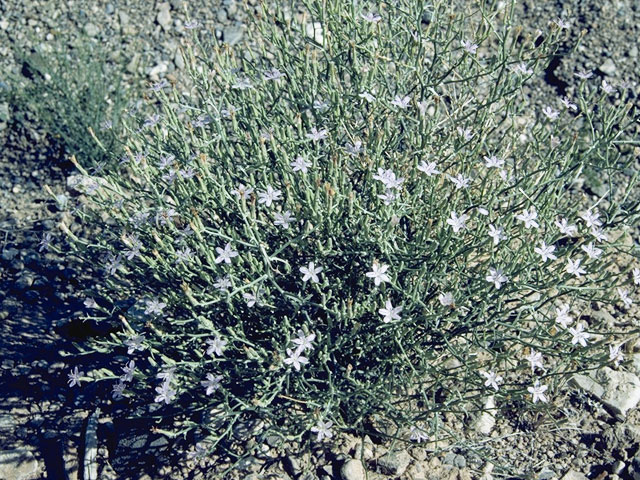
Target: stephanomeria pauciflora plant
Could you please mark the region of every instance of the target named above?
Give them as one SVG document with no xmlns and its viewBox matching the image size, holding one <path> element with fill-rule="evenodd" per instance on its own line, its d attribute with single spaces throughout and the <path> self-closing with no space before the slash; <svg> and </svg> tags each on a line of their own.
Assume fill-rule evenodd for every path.
<svg viewBox="0 0 640 480">
<path fill-rule="evenodd" d="M 113 365 L 95 377 L 109 388 L 105 401 L 130 402 L 159 418 L 184 415 L 169 431 L 180 435 L 194 430 L 202 440 L 193 455 L 205 454 L 248 418 L 261 420 L 255 435 L 277 432 L 286 438 L 324 440 L 343 428 L 365 431 L 379 418 L 397 425 L 396 437 L 423 442 L 447 427 L 444 412 L 466 418 L 485 410 L 492 395 L 496 410 L 512 406 L 545 409 L 570 373 L 622 361 L 624 335 L 589 314 L 591 306 L 612 302 L 623 314 L 633 301 L 640 278 L 637 255 L 621 234 L 637 217 L 638 206 L 632 194 L 635 178 L 601 198 L 586 197 L 577 186 L 585 166 L 608 179 L 632 162 L 625 131 L 633 123 L 624 85 L 604 89 L 589 78 L 580 79 L 574 98 L 558 98 L 546 105 L 534 104 L 523 94 L 522 85 L 543 69 L 568 24 L 552 21 L 543 32 L 524 32 L 512 26 L 513 5 L 494 10 L 480 2 L 463 11 L 445 2 L 398 1 L 384 4 L 330 0 L 306 4 L 307 16 L 301 20 L 277 8 L 255 19 L 255 47 L 241 53 L 212 41 L 193 21 L 193 37 L 185 52 L 190 80 L 183 86 L 163 82 L 150 88 L 147 117 L 128 121 L 127 154 L 87 184 L 82 218 L 103 228 L 99 237 L 73 241 L 85 260 L 102 264 L 105 280 L 88 291 L 88 303 L 97 318 L 118 318 L 118 331 L 83 348 L 114 354 Z M 620 96 L 617 108 L 607 99 Z"/>
</svg>

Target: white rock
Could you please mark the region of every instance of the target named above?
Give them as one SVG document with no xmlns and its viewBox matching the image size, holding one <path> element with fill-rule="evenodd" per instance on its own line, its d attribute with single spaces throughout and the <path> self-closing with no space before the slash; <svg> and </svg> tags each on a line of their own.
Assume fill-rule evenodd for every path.
<svg viewBox="0 0 640 480">
<path fill-rule="evenodd" d="M 615 415 L 624 417 L 628 411 L 636 406 L 640 403 L 640 378 L 633 373 L 614 370 L 608 367 L 604 367 L 591 375 L 574 375 L 571 380 L 573 384 L 597 397 Z"/>
<path fill-rule="evenodd" d="M 185 64 L 182 52 L 179 49 L 175 54 L 174 59 L 174 63 L 176 66 L 177 70 L 182 70 L 185 66 Z"/>
<path fill-rule="evenodd" d="M 598 398 L 601 399 L 604 394 L 604 388 L 598 383 L 594 379 L 587 375 L 576 374 L 571 378 L 570 383 L 579 388 L 587 392 L 592 394 Z"/>
<path fill-rule="evenodd" d="M 34 456 L 29 450 L 21 449 L 16 449 L 0 451 L 0 478 L 4 479 L 19 480 L 30 480 L 42 477 L 38 475 L 38 463 Z"/>
<path fill-rule="evenodd" d="M 165 29 L 168 29 L 171 24 L 170 3 L 163 3 L 158 6 L 159 11 L 156 18 L 157 22 Z"/>
<path fill-rule="evenodd" d="M 120 10 L 119 12 L 118 10 L 118 15 L 120 26 L 123 27 L 129 24 L 130 18 L 126 12 L 122 10 Z"/>
<path fill-rule="evenodd" d="M 411 458 L 409 454 L 406 450 L 400 450 L 398 451 L 393 451 L 389 452 L 377 460 L 377 463 L 383 473 L 395 476 L 393 477 L 400 476 L 404 473 L 411 462 Z"/>
<path fill-rule="evenodd" d="M 489 396 L 486 401 L 484 406 L 485 410 L 478 417 L 474 426 L 476 431 L 484 435 L 490 435 L 494 427 L 496 422 L 494 414 L 495 410 L 495 401 L 494 396 Z"/>
<path fill-rule="evenodd" d="M 365 480 L 366 474 L 364 467 L 360 460 L 350 459 L 341 467 L 340 473 L 343 480 Z"/>
<path fill-rule="evenodd" d="M 159 81 L 159 75 L 168 71 L 168 65 L 164 62 L 160 62 L 149 70 L 148 75 L 151 80 L 155 82 Z"/>
<path fill-rule="evenodd" d="M 636 375 L 629 372 L 618 371 L 605 367 L 596 373 L 596 378 L 605 388 L 605 393 L 601 400 L 607 406 L 615 413 L 625 416 L 628 411 L 636 406 L 640 401 L 640 380 Z"/>
<path fill-rule="evenodd" d="M 617 68 L 615 64 L 611 59 L 607 59 L 600 65 L 599 70 L 606 75 L 611 76 L 615 74 Z"/>
<path fill-rule="evenodd" d="M 84 26 L 84 30 L 86 34 L 90 37 L 94 37 L 98 35 L 99 34 L 99 30 L 97 26 L 92 23 L 88 23 Z"/>
<path fill-rule="evenodd" d="M 569 470 L 562 478 L 562 480 L 588 480 L 588 477 L 581 473 L 573 470 Z"/>
<path fill-rule="evenodd" d="M 363 458 L 365 460 L 371 460 L 374 456 L 374 452 L 373 450 L 374 446 L 372 441 L 368 435 L 366 435 L 363 440 L 357 443 L 353 456 L 357 459 Z"/>
<path fill-rule="evenodd" d="M 640 353 L 636 353 L 632 355 L 632 361 L 631 368 L 634 373 L 639 376 L 640 376 Z"/>
</svg>

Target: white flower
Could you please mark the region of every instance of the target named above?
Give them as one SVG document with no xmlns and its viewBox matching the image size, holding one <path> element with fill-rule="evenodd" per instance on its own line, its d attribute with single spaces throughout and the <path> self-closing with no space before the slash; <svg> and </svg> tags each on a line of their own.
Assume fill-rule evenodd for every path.
<svg viewBox="0 0 640 480">
<path fill-rule="evenodd" d="M 570 22 L 566 22 L 563 20 L 559 18 L 555 20 L 554 21 L 558 28 L 562 29 L 566 29 L 570 28 L 571 23 Z"/>
<path fill-rule="evenodd" d="M 207 380 L 200 382 L 202 386 L 206 388 L 206 395 L 208 396 L 214 393 L 220 386 L 220 382 L 224 377 L 221 375 L 215 376 L 211 373 L 207 373 Z"/>
<path fill-rule="evenodd" d="M 539 247 L 534 248 L 535 253 L 537 253 L 542 257 L 542 262 L 546 262 L 548 259 L 555 260 L 558 258 L 551 252 L 555 252 L 555 246 L 551 245 L 548 245 L 543 241 Z"/>
<path fill-rule="evenodd" d="M 447 293 L 443 293 L 439 294 L 439 299 L 440 303 L 444 306 L 450 306 L 454 305 L 455 302 L 453 294 L 450 292 L 445 292 Z"/>
<path fill-rule="evenodd" d="M 587 340 L 590 336 L 589 332 L 584 331 L 584 325 L 581 323 L 577 324 L 575 328 L 568 328 L 569 332 L 571 333 L 573 337 L 571 343 L 574 345 L 578 343 L 585 348 L 587 345 Z"/>
<path fill-rule="evenodd" d="M 397 178 L 394 172 L 389 169 L 385 170 L 381 168 L 378 168 L 378 173 L 373 175 L 373 178 L 380 181 L 389 189 L 395 188 L 397 189 L 401 186 L 404 181 L 404 177 Z"/>
<path fill-rule="evenodd" d="M 585 80 L 590 78 L 593 76 L 593 72 L 584 70 L 585 71 L 576 72 L 574 75 L 583 80 Z"/>
<path fill-rule="evenodd" d="M 570 309 L 569 305 L 563 304 L 562 306 L 556 309 L 556 317 L 555 321 L 559 324 L 566 329 L 573 321 L 573 318 L 569 315 Z"/>
<path fill-rule="evenodd" d="M 608 237 L 607 236 L 601 229 L 594 227 L 592 227 L 590 231 L 591 235 L 597 240 L 595 241 L 602 242 L 607 241 Z"/>
<path fill-rule="evenodd" d="M 506 236 L 502 227 L 496 227 L 492 224 L 490 224 L 489 227 L 489 232 L 488 234 L 493 240 L 494 245 L 498 245 L 500 241 L 508 239 L 507 238 L 507 236 Z"/>
<path fill-rule="evenodd" d="M 40 252 L 48 250 L 48 249 L 53 238 L 51 234 L 52 233 L 46 232 L 43 236 L 41 241 L 38 243 L 39 247 L 38 251 Z"/>
<path fill-rule="evenodd" d="M 314 109 L 320 111 L 318 112 L 323 112 L 327 110 L 329 108 L 329 104 L 328 102 L 321 99 L 320 99 L 313 101 L 313 107 Z M 315 127 L 314 129 L 313 127 L 312 131 L 316 131 Z"/>
<path fill-rule="evenodd" d="M 361 17 L 368 22 L 373 23 L 377 23 L 381 21 L 381 16 L 372 12 L 369 12 L 361 14 Z"/>
<path fill-rule="evenodd" d="M 325 129 L 318 131 L 316 127 L 313 127 L 310 133 L 306 134 L 306 137 L 314 141 L 318 141 L 327 138 L 329 132 Z"/>
<path fill-rule="evenodd" d="M 423 159 L 420 163 L 416 168 L 424 173 L 428 176 L 432 176 L 441 173 L 436 167 L 438 167 L 437 166 L 436 162 L 432 162 L 426 163 Z"/>
<path fill-rule="evenodd" d="M 292 215 L 291 211 L 288 210 L 283 213 L 285 214 L 277 213 L 273 214 L 275 219 L 273 224 L 277 226 L 280 225 L 285 229 L 288 229 L 290 225 L 296 219 Z"/>
<path fill-rule="evenodd" d="M 133 372 L 134 374 L 136 368 L 135 366 L 135 362 L 136 361 L 132 360 L 124 367 L 122 367 L 123 373 L 124 373 L 120 378 L 122 382 L 128 382 L 133 380 Z"/>
<path fill-rule="evenodd" d="M 397 107 L 402 109 L 406 109 L 409 105 L 411 98 L 410 96 L 406 96 L 402 97 L 398 94 L 391 102 L 392 105 L 397 106 Z"/>
<path fill-rule="evenodd" d="M 618 286 L 617 291 L 626 308 L 629 308 L 633 305 L 633 301 L 629 295 L 629 293 L 627 289 L 619 288 Z"/>
<path fill-rule="evenodd" d="M 241 78 L 230 88 L 243 90 L 253 88 L 252 84 L 248 78 Z"/>
<path fill-rule="evenodd" d="M 147 306 L 145 310 L 145 314 L 149 315 L 150 314 L 156 314 L 160 315 L 163 313 L 163 309 L 168 305 L 163 302 L 161 302 L 156 298 L 153 299 L 148 299 L 146 302 Z"/>
<path fill-rule="evenodd" d="M 158 374 L 157 372 L 156 378 L 161 379 L 165 382 L 168 383 L 172 382 L 174 378 L 176 367 L 174 366 L 169 367 L 168 365 L 164 365 L 162 369 Z"/>
<path fill-rule="evenodd" d="M 281 71 L 274 67 L 264 72 L 264 79 L 268 81 L 268 80 L 272 80 L 276 81 L 285 76 L 284 75 Z"/>
<path fill-rule="evenodd" d="M 222 291 L 228 291 L 228 290 L 232 285 L 229 275 L 225 275 L 227 276 L 217 278 L 213 285 L 219 290 Z"/>
<path fill-rule="evenodd" d="M 313 283 L 319 283 L 319 278 L 317 274 L 321 272 L 324 269 L 321 267 L 315 267 L 314 262 L 309 262 L 308 267 L 300 267 L 299 269 L 302 274 L 303 272 L 303 279 L 302 277 L 303 282 L 307 282 L 310 278 Z"/>
<path fill-rule="evenodd" d="M 548 402 L 548 400 L 544 393 L 548 388 L 546 385 L 541 385 L 537 379 L 532 387 L 528 387 L 528 391 L 532 394 L 532 400 L 534 404 L 538 401 L 544 402 Z"/>
<path fill-rule="evenodd" d="M 389 189 L 386 189 L 384 194 L 378 194 L 377 197 L 381 199 L 384 203 L 386 206 L 390 205 L 395 201 L 397 197 L 396 193 Z"/>
<path fill-rule="evenodd" d="M 600 257 L 602 253 L 602 250 L 594 246 L 593 242 L 592 242 L 587 245 L 582 245 L 581 248 L 588 256 L 591 259 L 596 259 Z"/>
<path fill-rule="evenodd" d="M 624 355 L 621 350 L 622 344 L 618 345 L 609 345 L 609 358 L 610 360 L 615 362 L 615 366 L 617 367 L 624 359 Z"/>
<path fill-rule="evenodd" d="M 519 64 L 512 67 L 512 70 L 514 73 L 528 75 L 533 74 L 533 69 L 529 68 L 528 68 L 526 63 L 523 62 Z"/>
<path fill-rule="evenodd" d="M 586 271 L 582 268 L 580 267 L 581 259 L 576 260 L 574 261 L 570 259 L 567 260 L 566 272 L 574 275 L 578 278 L 580 278 L 582 274 L 586 274 Z"/>
<path fill-rule="evenodd" d="M 240 108 L 233 106 L 235 105 L 229 104 L 227 108 L 222 108 L 220 111 L 222 117 L 227 118 L 231 118 L 231 116 L 237 114 L 240 110 Z M 263 137 L 262 133 L 260 137 Z M 266 141 L 269 138 L 265 138 Z"/>
<path fill-rule="evenodd" d="M 165 382 L 159 387 L 154 388 L 158 394 L 155 398 L 154 401 L 158 403 L 164 402 L 168 405 L 175 396 L 176 391 L 172 389 L 169 382 Z"/>
<path fill-rule="evenodd" d="M 429 437 L 421 426 L 411 426 L 410 431 L 410 440 L 415 441 L 419 443 L 429 440 Z"/>
<path fill-rule="evenodd" d="M 122 398 L 123 398 L 123 393 L 126 386 L 127 385 L 120 380 L 118 383 L 113 385 L 112 390 L 112 397 L 114 400 L 118 400 Z"/>
<path fill-rule="evenodd" d="M 175 254 L 177 258 L 175 262 L 176 264 L 181 262 L 186 263 L 190 262 L 193 259 L 194 255 L 193 251 L 189 247 L 185 247 L 183 248 L 175 251 Z"/>
<path fill-rule="evenodd" d="M 362 142 L 358 140 L 353 143 L 353 144 L 349 143 L 345 146 L 345 150 L 351 155 L 358 155 L 362 150 Z"/>
<path fill-rule="evenodd" d="M 550 106 L 546 106 L 543 110 L 544 115 L 550 120 L 552 121 L 556 120 L 559 115 L 559 112 L 551 107 Z"/>
<path fill-rule="evenodd" d="M 558 228 L 561 234 L 566 235 L 572 238 L 577 232 L 577 227 L 574 225 L 570 225 L 566 219 L 561 218 L 554 223 Z"/>
<path fill-rule="evenodd" d="M 496 289 L 500 289 L 502 284 L 508 282 L 508 277 L 504 273 L 502 269 L 498 268 L 499 269 L 489 268 L 490 273 L 486 277 L 486 281 L 494 283 Z"/>
<path fill-rule="evenodd" d="M 596 211 L 592 211 L 592 208 L 581 213 L 580 216 L 585 222 L 588 228 L 597 227 L 601 227 L 602 223 L 599 219 L 599 213 Z"/>
<path fill-rule="evenodd" d="M 540 368 L 540 369 L 544 370 L 543 363 L 542 354 L 532 349 L 531 350 L 530 355 L 524 358 L 531 364 L 532 375 L 534 372 L 536 367 Z"/>
<path fill-rule="evenodd" d="M 611 94 L 615 91 L 615 87 L 614 87 L 607 82 L 607 81 L 603 79 L 602 82 L 601 87 L 603 91 L 607 94 Z"/>
<path fill-rule="evenodd" d="M 274 189 L 271 185 L 268 185 L 266 191 L 258 192 L 258 203 L 263 204 L 267 207 L 271 207 L 273 202 L 281 199 L 282 191 Z"/>
<path fill-rule="evenodd" d="M 459 135 L 463 137 L 466 141 L 468 141 L 472 139 L 474 135 L 471 128 L 469 127 L 467 128 L 457 127 L 457 131 Z"/>
<path fill-rule="evenodd" d="M 78 371 L 78 367 L 76 366 L 68 375 L 69 380 L 68 381 L 70 387 L 74 387 L 76 385 L 81 386 L 80 383 L 81 378 L 84 374 L 84 372 L 80 372 Z"/>
<path fill-rule="evenodd" d="M 298 337 L 293 339 L 292 342 L 298 345 L 297 349 L 301 349 L 301 351 L 312 350 L 313 348 L 312 342 L 315 340 L 316 336 L 313 332 L 307 336 L 303 331 L 304 330 L 299 329 L 297 333 Z"/>
<path fill-rule="evenodd" d="M 290 163 L 291 167 L 292 167 L 294 172 L 301 171 L 301 172 L 306 174 L 308 170 L 308 169 L 312 164 L 312 163 L 306 160 L 301 156 L 298 156 L 294 161 Z"/>
<path fill-rule="evenodd" d="M 371 103 L 371 102 L 375 101 L 375 96 L 370 93 L 365 91 L 366 92 L 363 92 L 358 95 L 361 98 L 363 98 L 368 101 L 367 102 Z"/>
<path fill-rule="evenodd" d="M 225 348 L 228 342 L 217 335 L 214 339 L 207 339 L 206 342 L 209 346 L 206 352 L 208 355 L 215 356 L 222 356 Z"/>
<path fill-rule="evenodd" d="M 215 259 L 215 263 L 218 264 L 224 261 L 225 263 L 230 264 L 231 262 L 231 258 L 238 256 L 238 252 L 234 251 L 229 243 L 227 243 L 224 248 L 216 247 L 216 252 L 220 255 Z"/>
<path fill-rule="evenodd" d="M 638 285 L 640 285 L 640 268 L 634 268 L 632 272 L 634 285 L 635 284 Z"/>
<path fill-rule="evenodd" d="M 147 347 L 141 344 L 145 339 L 144 335 L 136 335 L 129 338 L 124 341 L 124 344 L 129 347 L 128 352 L 129 355 L 133 354 L 137 350 L 142 351 Z"/>
<path fill-rule="evenodd" d="M 366 273 L 366 277 L 373 278 L 375 286 L 379 286 L 383 282 L 390 282 L 389 276 L 385 273 L 389 267 L 388 265 L 380 265 L 375 261 L 372 266 L 372 271 Z"/>
<path fill-rule="evenodd" d="M 83 303 L 86 308 L 96 309 L 100 307 L 94 299 L 90 297 L 86 297 L 88 298 L 85 298 L 84 303 Z"/>
<path fill-rule="evenodd" d="M 450 213 L 451 218 L 447 219 L 447 224 L 451 225 L 454 233 L 458 233 L 462 229 L 466 228 L 466 222 L 469 218 L 469 216 L 463 213 L 459 218 L 455 210 Z"/>
<path fill-rule="evenodd" d="M 317 426 L 311 428 L 312 433 L 317 433 L 317 441 L 322 441 L 323 438 L 332 438 L 333 434 L 330 430 L 331 426 L 334 425 L 332 421 L 323 422 L 319 420 Z"/>
<path fill-rule="evenodd" d="M 400 320 L 401 318 L 399 314 L 402 310 L 402 307 L 393 307 L 390 300 L 387 300 L 385 304 L 385 308 L 379 309 L 379 313 L 383 318 L 383 323 L 388 323 L 394 320 Z"/>
<path fill-rule="evenodd" d="M 531 212 L 527 209 L 523 210 L 522 214 L 516 215 L 516 218 L 524 223 L 525 228 L 529 229 L 532 228 L 539 228 L 539 224 L 535 220 L 537 217 L 537 212 L 534 207 L 531 207 Z"/>
<path fill-rule="evenodd" d="M 564 108 L 570 109 L 576 111 L 577 109 L 577 105 L 573 103 L 565 96 L 565 97 L 561 99 L 561 103 L 566 107 Z"/>
<path fill-rule="evenodd" d="M 254 293 L 248 292 L 246 292 L 242 294 L 246 302 L 248 307 L 253 307 L 257 302 L 258 304 L 258 295 Z"/>
<path fill-rule="evenodd" d="M 490 157 L 484 156 L 485 164 L 486 168 L 502 168 L 504 164 L 504 160 L 495 156 L 496 155 L 491 155 Z"/>
<path fill-rule="evenodd" d="M 284 364 L 293 365 L 296 370 L 299 371 L 302 364 L 307 364 L 309 359 L 301 355 L 302 350 L 299 346 L 294 352 L 289 348 L 285 349 L 289 357 L 284 360 Z"/>
<path fill-rule="evenodd" d="M 478 45 L 471 42 L 472 41 L 466 40 L 462 40 L 461 42 L 462 46 L 468 53 L 472 55 L 476 54 L 476 51 L 478 47 Z"/>
<path fill-rule="evenodd" d="M 493 387 L 496 391 L 499 389 L 498 384 L 502 382 L 503 378 L 495 373 L 494 371 L 487 372 L 483 371 L 478 372 L 487 378 L 485 379 L 487 379 L 484 384 L 484 385 Z"/>
<path fill-rule="evenodd" d="M 471 179 L 467 177 L 465 177 L 461 174 L 459 174 L 455 177 L 449 175 L 448 177 L 451 182 L 455 185 L 456 189 L 464 189 L 468 188 Z"/>
</svg>

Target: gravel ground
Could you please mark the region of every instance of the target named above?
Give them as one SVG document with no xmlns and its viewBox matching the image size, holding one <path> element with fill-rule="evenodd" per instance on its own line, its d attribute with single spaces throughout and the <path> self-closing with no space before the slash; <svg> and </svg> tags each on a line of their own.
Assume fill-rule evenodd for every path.
<svg viewBox="0 0 640 480">
<path fill-rule="evenodd" d="M 98 478 L 207 478 L 228 466 L 232 458 L 224 456 L 186 462 L 187 443 L 172 443 L 145 422 L 119 420 L 123 412 L 111 408 L 95 413 L 99 402 L 95 384 L 71 391 L 67 386 L 67 374 L 73 362 L 74 343 L 89 335 L 105 334 L 95 325 L 81 321 L 86 311 L 78 288 L 96 276 L 71 257 L 39 250 L 44 232 L 53 232 L 64 214 L 72 230 L 81 228 L 68 213 L 61 213 L 44 188 L 47 184 L 55 194 L 72 195 L 66 179 L 72 174 L 55 139 L 47 135 L 37 118 L 17 122 L 14 107 L 0 99 L 0 236 L 1 245 L 0 268 L 1 374 L 3 387 L 0 391 L 0 479 L 87 479 L 81 461 L 91 451 L 86 442 L 92 438 L 89 417 L 96 418 Z M 628 378 L 612 374 L 603 382 L 615 397 L 599 396 L 592 386 L 567 386 L 565 393 L 553 399 L 559 410 L 550 417 L 510 414 L 487 420 L 481 428 L 474 418 L 465 423 L 449 418 L 449 426 L 465 441 L 441 445 L 441 452 L 421 445 L 394 451 L 381 435 L 363 439 L 344 433 L 303 453 L 296 445 L 267 438 L 258 443 L 239 431 L 230 449 L 253 453 L 243 470 L 227 478 L 319 480 L 365 478 L 360 453 L 371 479 L 416 479 L 525 478 L 536 479 L 640 479 L 640 414 L 633 408 L 624 416 L 619 413 L 619 402 L 640 396 L 640 356 L 629 342 Z M 14 58 L 13 50 L 51 44 L 62 37 L 67 42 L 82 33 L 108 47 L 109 61 L 125 68 L 130 83 L 180 79 L 184 68 L 178 49 L 184 37 L 185 7 L 204 27 L 231 45 L 251 40 L 245 24 L 258 1 L 246 5 L 230 0 L 213 2 L 93 0 L 43 1 L 6 0 L 0 3 L 0 90 L 13 87 L 5 82 L 10 73 L 21 73 L 23 66 Z M 565 49 L 529 88 L 532 103 L 574 93 L 576 71 L 593 70 L 598 78 L 613 84 L 631 82 L 634 102 L 638 104 L 638 39 L 640 35 L 640 4 L 635 0 L 578 0 L 537 2 L 525 0 L 518 3 L 518 21 L 527 33 L 542 29 L 554 18 L 571 19 L 572 25 Z M 612 309 L 593 312 L 619 324 L 626 318 L 640 318 L 637 308 L 625 314 Z M 593 200 L 603 186 L 588 180 L 582 190 L 583 198 Z M 568 49 L 583 30 L 584 36 L 575 52 Z M 83 364 L 100 365 L 100 357 L 83 359 Z M 629 233 L 627 241 L 638 243 L 638 230 Z M 633 387 L 615 391 L 621 383 Z"/>
</svg>

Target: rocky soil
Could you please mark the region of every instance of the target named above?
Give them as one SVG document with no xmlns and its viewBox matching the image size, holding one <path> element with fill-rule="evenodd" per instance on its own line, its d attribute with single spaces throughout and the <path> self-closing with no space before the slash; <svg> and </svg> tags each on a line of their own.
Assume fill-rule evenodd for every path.
<svg viewBox="0 0 640 480">
<path fill-rule="evenodd" d="M 73 174 L 56 139 L 49 136 L 38 118 L 22 118 L 2 93 L 19 86 L 7 81 L 24 70 L 14 50 L 52 44 L 60 38 L 71 40 L 82 35 L 108 46 L 109 62 L 122 66 L 133 84 L 180 78 L 185 68 L 178 49 L 185 34 L 186 13 L 223 41 L 234 44 L 251 40 L 245 24 L 258 2 L 215 1 L 75 0 L 6 0 L 0 3 L 0 160 L 0 373 L 0 479 L 207 478 L 231 465 L 232 457 L 199 458 L 187 454 L 195 448 L 193 439 L 175 442 L 154 431 L 150 422 L 122 420 L 123 407 L 99 410 L 98 387 L 90 381 L 70 390 L 66 376 L 78 357 L 73 343 L 100 332 L 97 325 L 84 321 L 87 313 L 79 288 L 96 277 L 71 256 L 55 252 L 62 236 L 56 226 L 64 217 L 74 231 L 73 214 L 63 212 L 45 189 L 47 185 L 55 195 L 75 195 L 67 180 Z M 374 479 L 420 479 L 523 478 L 539 480 L 640 479 L 640 358 L 630 341 L 627 364 L 619 370 L 602 370 L 595 378 L 577 377 L 554 402 L 559 412 L 538 418 L 515 414 L 460 423 L 451 418 L 451 426 L 465 441 L 428 444 L 396 447 L 384 439 L 385 427 L 379 426 L 380 434 L 361 438 L 343 432 L 303 453 L 297 445 L 267 437 L 258 442 L 249 438 L 251 432 L 259 434 L 260 426 L 248 424 L 234 433 L 233 449 L 252 453 L 241 469 L 226 478 L 318 480 L 347 480 Z M 614 85 L 624 81 L 632 84 L 633 100 L 638 104 L 638 39 L 640 35 L 640 3 L 634 0 L 579 0 L 535 2 L 523 0 L 518 4 L 518 22 L 532 32 L 558 17 L 572 22 L 565 48 L 530 88 L 530 95 L 552 99 L 573 93 L 576 87 L 575 71 L 593 70 L 598 78 Z M 640 317 L 637 308 L 624 314 L 613 309 L 595 312 L 616 324 Z M 583 186 L 586 199 L 602 193 L 602 184 L 588 182 Z M 101 365 L 99 356 L 82 358 L 83 365 Z M 582 29 L 585 33 L 578 49 L 569 51 Z M 91 458 L 98 471 L 83 470 L 86 458 Z M 41 243 L 46 233 L 53 235 L 50 249 Z M 638 230 L 629 233 L 629 241 L 638 244 Z"/>
</svg>

